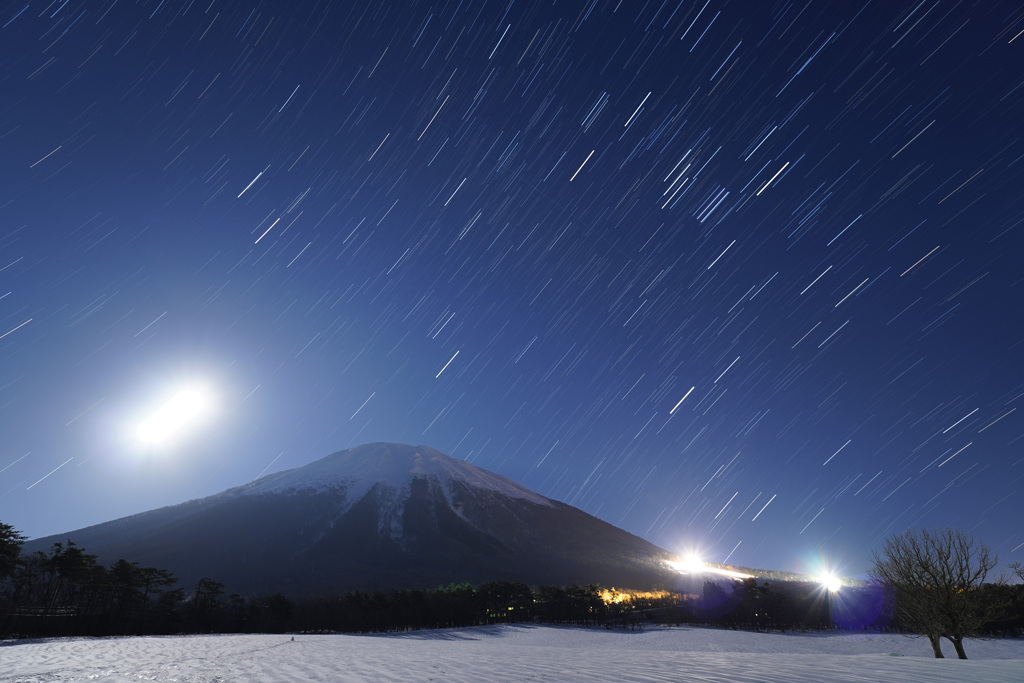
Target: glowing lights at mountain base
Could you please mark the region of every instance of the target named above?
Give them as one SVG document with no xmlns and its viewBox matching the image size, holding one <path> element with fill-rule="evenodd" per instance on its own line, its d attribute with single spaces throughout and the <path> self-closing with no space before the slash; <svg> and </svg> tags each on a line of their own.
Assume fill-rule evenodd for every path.
<svg viewBox="0 0 1024 683">
<path fill-rule="evenodd" d="M 719 566 L 708 564 L 695 555 L 691 555 L 681 562 L 669 561 L 664 562 L 672 569 L 682 574 L 714 574 L 739 579 L 753 578 L 753 575 L 723 568 Z"/>
<path fill-rule="evenodd" d="M 838 593 L 842 587 L 842 580 L 833 574 L 828 573 L 818 577 L 819 581 L 824 589 L 831 593 Z"/>
</svg>

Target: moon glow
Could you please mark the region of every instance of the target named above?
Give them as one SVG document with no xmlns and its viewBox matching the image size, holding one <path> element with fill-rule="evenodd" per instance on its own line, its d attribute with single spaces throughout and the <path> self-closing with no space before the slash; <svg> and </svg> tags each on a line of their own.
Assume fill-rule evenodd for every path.
<svg viewBox="0 0 1024 683">
<path fill-rule="evenodd" d="M 138 425 L 136 432 L 139 439 L 145 444 L 152 447 L 169 447 L 187 436 L 209 419 L 215 411 L 215 401 L 209 389 L 201 385 L 190 385 L 178 389 L 153 413 Z"/>
</svg>

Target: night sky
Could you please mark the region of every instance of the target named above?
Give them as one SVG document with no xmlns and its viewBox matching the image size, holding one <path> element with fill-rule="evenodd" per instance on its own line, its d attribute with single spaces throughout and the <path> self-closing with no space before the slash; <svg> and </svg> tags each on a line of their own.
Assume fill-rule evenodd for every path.
<svg viewBox="0 0 1024 683">
<path fill-rule="evenodd" d="M 975 534 L 1008 562 L 1024 558 L 1024 16 L 1018 1 L 938 0 L 871 2 L 696 0 L 348 2 L 192 0 L 16 1 L 0 9 L 0 517 L 31 537 L 58 533 L 223 490 L 364 442 L 427 444 L 573 505 L 675 552 L 699 551 L 709 562 L 808 571 L 825 562 L 846 574 L 861 573 L 885 536 L 914 526 L 953 526 Z M 203 386 L 213 411 L 192 414 L 191 429 L 170 442 L 141 439 L 137 427 L 186 386 Z"/>
</svg>

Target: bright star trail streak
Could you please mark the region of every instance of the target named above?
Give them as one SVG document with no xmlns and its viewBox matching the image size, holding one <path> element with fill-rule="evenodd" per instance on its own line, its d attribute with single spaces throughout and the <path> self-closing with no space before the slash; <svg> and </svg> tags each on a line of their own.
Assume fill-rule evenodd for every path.
<svg viewBox="0 0 1024 683">
<path fill-rule="evenodd" d="M 253 179 L 239 194 L 236 198 L 241 198 L 242 195 L 263 175 L 264 171 L 260 171 Z"/>
<path fill-rule="evenodd" d="M 652 93 L 648 92 L 641 102 L 634 111 L 632 115 L 627 120 L 623 127 L 628 127 L 630 123 L 631 123 Z"/>
<path fill-rule="evenodd" d="M 451 363 L 459 353 L 458 349 L 455 353 L 439 372 L 437 374 L 434 379 L 438 378 Z"/>
<path fill-rule="evenodd" d="M 671 416 L 679 407 L 696 387 L 691 387 L 686 393 L 678 402 L 669 412 Z"/>
<path fill-rule="evenodd" d="M 761 514 L 776 497 L 774 494 L 769 500 L 759 511 L 751 520 L 752 522 L 756 520 Z"/>
<path fill-rule="evenodd" d="M 41 478 L 34 483 L 27 487 L 26 491 L 30 490 L 56 472 L 69 462 L 75 458 L 71 457 L 53 469 Z"/>
<path fill-rule="evenodd" d="M 941 467 L 951 460 L 957 455 L 970 446 L 974 442 L 970 442 L 957 451 L 955 453 L 938 465 L 938 467 Z"/>
<path fill-rule="evenodd" d="M 760 196 L 783 171 L 788 167 L 790 162 L 786 162 L 758 191 L 755 195 Z"/>
<path fill-rule="evenodd" d="M 137 337 L 143 333 L 155 324 L 167 314 L 166 310 L 155 319 L 149 323 L 133 336 Z"/>
<path fill-rule="evenodd" d="M 975 413 L 980 409 L 976 408 L 974 409 L 941 432 L 944 434 L 947 433 L 966 419 Z"/>
<path fill-rule="evenodd" d="M 833 267 L 830 265 L 808 285 L 799 293 L 802 295 L 805 293 Z"/>
<path fill-rule="evenodd" d="M 846 442 L 827 459 L 822 465 L 826 465 L 841 451 L 850 443 L 851 443 L 852 439 Z"/>
<path fill-rule="evenodd" d="M 908 273 L 938 249 L 940 248 L 937 246 L 930 251 L 913 264 L 912 266 L 902 273 L 901 273 L 900 277 L 902 277 Z"/>
<path fill-rule="evenodd" d="M 586 164 L 594 153 L 596 151 L 592 149 L 583 162 L 572 176 L 570 180 L 571 183 Z"/>
<path fill-rule="evenodd" d="M 25 458 L 32 454 L 27 452 L 26 454 L 2 468 L 0 472 L 1 473 L 12 467 Z"/>
<path fill-rule="evenodd" d="M 360 412 L 373 397 L 377 393 L 374 392 L 364 401 L 356 411 L 349 419 L 354 419 L 356 415 Z"/>
<path fill-rule="evenodd" d="M 735 244 L 735 240 L 733 240 L 718 257 L 716 257 L 714 261 L 707 267 L 707 270 L 710 270 L 727 251 Z"/>
<path fill-rule="evenodd" d="M 715 379 L 712 383 L 717 383 L 725 374 L 740 358 L 738 355 L 737 358 L 733 360 L 725 370 L 717 377 Z"/>
<path fill-rule="evenodd" d="M 718 514 L 715 515 L 714 519 L 718 519 L 719 517 L 726 509 L 732 501 L 738 495 L 738 491 L 732 495 L 726 503 L 721 509 Z"/>
<path fill-rule="evenodd" d="M 0 338 L 3 338 L 9 335 L 33 321 L 33 318 L 29 318 L 29 319 L 25 321 L 1 335 L 0 334 Z"/>
<path fill-rule="evenodd" d="M 449 98 L 447 95 L 445 99 L 442 103 L 438 109 L 428 123 L 417 139 L 417 141 L 421 140 L 423 136 L 427 131 L 447 102 Z"/>
<path fill-rule="evenodd" d="M 837 334 L 841 330 L 851 321 L 847 320 L 841 325 L 831 334 L 823 341 L 818 345 L 819 350 L 823 346 Z"/>
<path fill-rule="evenodd" d="M 278 111 L 278 113 L 281 113 L 287 105 L 298 90 L 300 86 L 296 85 L 295 89 L 289 96 L 285 102 Z"/>
<path fill-rule="evenodd" d="M 63 146 L 59 146 L 29 166 L 29 168 L 33 168 L 59 150 Z"/>
<path fill-rule="evenodd" d="M 258 244 L 273 228 L 280 220 L 280 218 L 278 218 L 255 240 L 254 244 Z"/>
</svg>

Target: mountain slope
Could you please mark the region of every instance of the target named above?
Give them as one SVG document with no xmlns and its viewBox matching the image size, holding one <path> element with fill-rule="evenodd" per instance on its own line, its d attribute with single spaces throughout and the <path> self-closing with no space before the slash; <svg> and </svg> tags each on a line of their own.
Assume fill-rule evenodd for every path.
<svg viewBox="0 0 1024 683">
<path fill-rule="evenodd" d="M 307 595 L 402 587 L 430 588 L 451 582 L 480 582 L 502 579 L 557 585 L 592 582 L 621 587 L 644 588 L 669 585 L 676 575 L 662 563 L 673 556 L 655 545 L 563 503 L 550 500 L 506 478 L 424 446 L 377 443 L 337 452 L 303 467 L 274 474 L 211 496 L 27 543 L 26 550 L 47 549 L 53 542 L 71 539 L 107 564 L 119 558 L 171 570 L 187 587 L 205 575 L 225 584 L 229 592 Z"/>
</svg>

